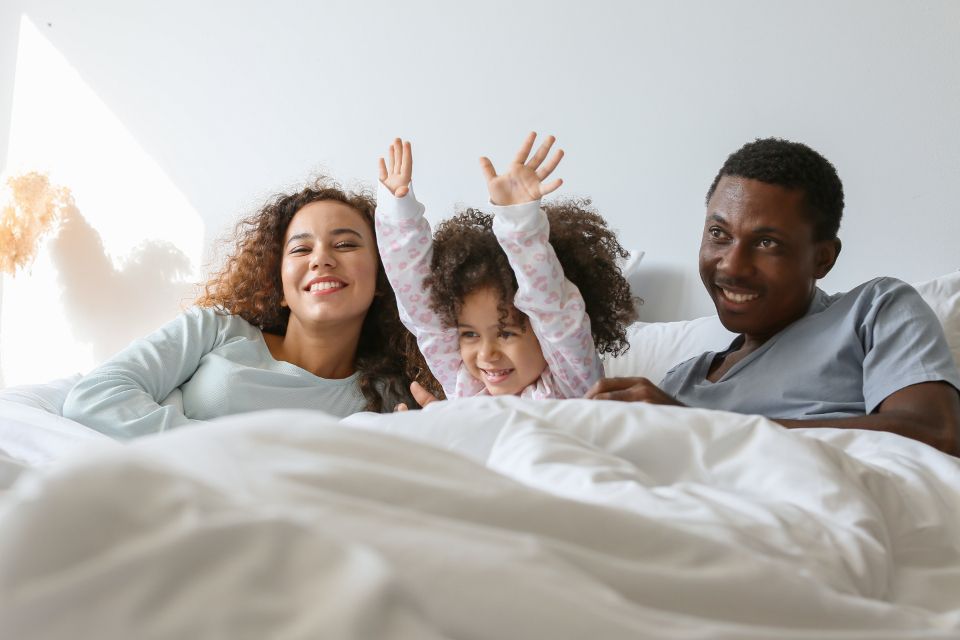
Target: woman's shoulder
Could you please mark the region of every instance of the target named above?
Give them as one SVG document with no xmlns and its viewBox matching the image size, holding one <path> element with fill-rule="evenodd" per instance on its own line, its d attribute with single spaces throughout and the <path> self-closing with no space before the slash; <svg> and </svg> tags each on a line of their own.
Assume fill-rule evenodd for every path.
<svg viewBox="0 0 960 640">
<path fill-rule="evenodd" d="M 213 332 L 223 337 L 245 337 L 250 338 L 262 336 L 261 330 L 238 314 L 231 313 L 222 307 L 218 306 L 210 306 L 192 305 L 183 310 L 175 321 L 186 325 L 187 330 L 194 329 L 198 330 L 202 333 Z"/>
</svg>

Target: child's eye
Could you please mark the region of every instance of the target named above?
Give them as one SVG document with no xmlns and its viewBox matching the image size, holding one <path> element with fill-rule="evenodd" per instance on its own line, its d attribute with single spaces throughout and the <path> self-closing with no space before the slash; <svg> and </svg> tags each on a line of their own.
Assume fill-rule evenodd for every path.
<svg viewBox="0 0 960 640">
<path fill-rule="evenodd" d="M 505 339 L 513 338 L 518 334 L 514 333 L 516 332 L 505 330 L 498 332 L 498 337 Z"/>
<path fill-rule="evenodd" d="M 478 337 L 477 332 L 464 330 L 460 332 L 460 340 L 474 339 Z"/>
</svg>

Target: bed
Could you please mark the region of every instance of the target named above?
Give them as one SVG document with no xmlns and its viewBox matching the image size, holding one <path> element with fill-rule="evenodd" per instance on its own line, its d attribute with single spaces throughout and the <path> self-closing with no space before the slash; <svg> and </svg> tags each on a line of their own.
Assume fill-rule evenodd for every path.
<svg viewBox="0 0 960 640">
<path fill-rule="evenodd" d="M 804 638 L 960 638 L 960 461 L 916 442 L 887 433 L 830 429 L 785 430 L 760 416 L 597 401 L 526 401 L 516 398 L 483 398 L 431 404 L 426 410 L 387 415 L 357 414 L 340 422 L 319 412 L 279 411 L 245 414 L 120 444 L 59 416 L 58 405 L 73 379 L 0 391 L 0 630 L 9 638 Z M 715 317 L 677 323 L 640 324 L 632 328 L 630 353 L 605 364 L 610 375 L 657 375 L 677 360 L 721 344 L 730 338 Z M 942 321 L 955 356 L 960 356 L 960 273 L 918 285 Z"/>
</svg>

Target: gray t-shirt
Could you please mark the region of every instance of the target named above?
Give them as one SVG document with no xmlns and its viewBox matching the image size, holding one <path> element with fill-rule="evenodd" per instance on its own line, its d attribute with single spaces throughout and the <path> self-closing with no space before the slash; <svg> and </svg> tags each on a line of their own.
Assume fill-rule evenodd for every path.
<svg viewBox="0 0 960 640">
<path fill-rule="evenodd" d="M 942 380 L 960 389 L 960 377 L 937 317 L 912 286 L 892 278 L 876 278 L 846 293 L 829 296 L 817 288 L 808 313 L 773 337 L 736 364 L 714 383 L 705 378 L 717 353 L 711 351 L 686 361 L 668 371 L 659 387 L 686 405 L 787 419 L 817 419 L 859 416 L 873 412 L 889 395 L 911 384 Z M 733 351 L 743 343 L 739 335 L 725 353 Z"/>
<path fill-rule="evenodd" d="M 273 359 L 259 329 L 238 316 L 219 313 L 213 309 L 194 307 L 145 338 L 139 339 L 81 379 L 69 393 L 63 407 L 63 415 L 111 436 L 125 439 L 231 414 L 278 408 L 318 409 L 339 417 L 365 410 L 367 402 L 359 388 L 357 373 L 343 379 L 323 379 L 295 365 Z M 182 412 L 174 405 L 158 404 L 178 387 L 182 392 Z"/>
</svg>

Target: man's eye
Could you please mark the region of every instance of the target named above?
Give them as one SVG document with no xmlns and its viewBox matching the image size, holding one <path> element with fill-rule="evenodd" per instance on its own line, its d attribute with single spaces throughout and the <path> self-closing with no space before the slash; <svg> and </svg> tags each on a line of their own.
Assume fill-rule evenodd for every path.
<svg viewBox="0 0 960 640">
<path fill-rule="evenodd" d="M 708 229 L 708 234 L 711 238 L 718 239 L 723 238 L 724 234 L 723 230 L 718 227 L 712 227 Z"/>
<path fill-rule="evenodd" d="M 762 248 L 771 248 L 777 246 L 778 242 L 770 238 L 763 238 L 759 240 L 758 245 Z"/>
</svg>

